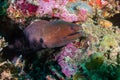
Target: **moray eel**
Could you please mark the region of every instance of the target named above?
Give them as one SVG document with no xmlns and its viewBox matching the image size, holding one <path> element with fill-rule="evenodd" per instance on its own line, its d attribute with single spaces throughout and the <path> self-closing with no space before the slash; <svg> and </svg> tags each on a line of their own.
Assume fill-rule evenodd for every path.
<svg viewBox="0 0 120 80">
<path fill-rule="evenodd" d="M 35 20 L 37 21 L 34 21 L 24 29 L 24 34 L 29 44 L 30 48 L 36 50 L 36 49 L 45 48 L 53 48 L 63 46 L 69 43 L 82 36 L 83 36 L 84 33 L 82 27 L 76 24 L 67 22 L 61 20 L 51 21 L 39 20 Z"/>
</svg>

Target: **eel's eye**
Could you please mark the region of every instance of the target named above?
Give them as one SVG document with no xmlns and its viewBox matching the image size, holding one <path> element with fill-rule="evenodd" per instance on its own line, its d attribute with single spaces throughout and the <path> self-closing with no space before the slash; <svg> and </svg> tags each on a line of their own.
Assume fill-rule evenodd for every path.
<svg viewBox="0 0 120 80">
<path fill-rule="evenodd" d="M 40 43 L 44 43 L 44 41 L 41 37 L 40 39 Z"/>
<path fill-rule="evenodd" d="M 43 38 L 40 38 L 40 43 L 42 47 L 43 48 L 47 48 L 47 46 L 44 42 Z"/>
</svg>

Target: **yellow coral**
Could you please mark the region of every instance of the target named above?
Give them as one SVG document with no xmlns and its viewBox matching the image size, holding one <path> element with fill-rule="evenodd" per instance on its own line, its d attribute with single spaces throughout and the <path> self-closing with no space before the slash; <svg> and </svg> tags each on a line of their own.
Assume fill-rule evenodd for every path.
<svg viewBox="0 0 120 80">
<path fill-rule="evenodd" d="M 106 49 L 110 49 L 111 47 L 114 48 L 119 46 L 116 40 L 115 41 L 115 37 L 111 35 L 106 35 L 105 37 L 104 35 L 102 42 L 101 40 L 100 46 Z"/>
<path fill-rule="evenodd" d="M 111 28 L 113 24 L 109 21 L 107 20 L 100 20 L 98 23 L 104 28 Z"/>
</svg>

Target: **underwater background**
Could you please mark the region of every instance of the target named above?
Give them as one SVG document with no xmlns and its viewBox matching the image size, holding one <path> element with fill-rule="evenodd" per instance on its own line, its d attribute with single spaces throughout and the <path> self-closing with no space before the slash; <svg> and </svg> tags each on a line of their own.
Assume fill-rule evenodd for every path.
<svg viewBox="0 0 120 80">
<path fill-rule="evenodd" d="M 0 0 L 0 80 L 120 80 L 120 0 Z"/>
</svg>

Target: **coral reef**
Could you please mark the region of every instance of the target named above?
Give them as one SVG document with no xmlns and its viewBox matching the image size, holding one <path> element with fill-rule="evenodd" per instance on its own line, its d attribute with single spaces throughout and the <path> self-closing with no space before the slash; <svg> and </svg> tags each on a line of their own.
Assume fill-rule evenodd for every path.
<svg viewBox="0 0 120 80">
<path fill-rule="evenodd" d="M 0 18 L 2 18 L 0 21 L 0 79 L 3 80 L 120 80 L 120 26 L 119 22 L 120 14 L 120 0 L 3 0 L 5 1 L 0 0 Z"/>
<path fill-rule="evenodd" d="M 23 0 L 16 0 L 15 2 L 11 2 L 11 4 L 8 9 L 8 16 L 13 19 L 17 21 L 18 22 L 23 22 L 27 19 L 24 18 L 27 18 L 31 16 L 42 17 L 47 16 L 56 17 L 68 22 L 79 22 L 77 21 L 81 22 L 82 20 L 82 22 L 86 20 L 87 16 L 87 13 L 91 13 L 92 12 L 92 8 L 90 6 L 83 2 L 79 2 L 79 3 L 77 2 L 70 4 L 70 1 L 68 0 L 61 0 L 63 1 L 57 0 L 59 1 L 53 0 L 46 1 L 42 0 L 31 1 Z M 78 8 L 81 7 L 80 9 Z"/>
</svg>

